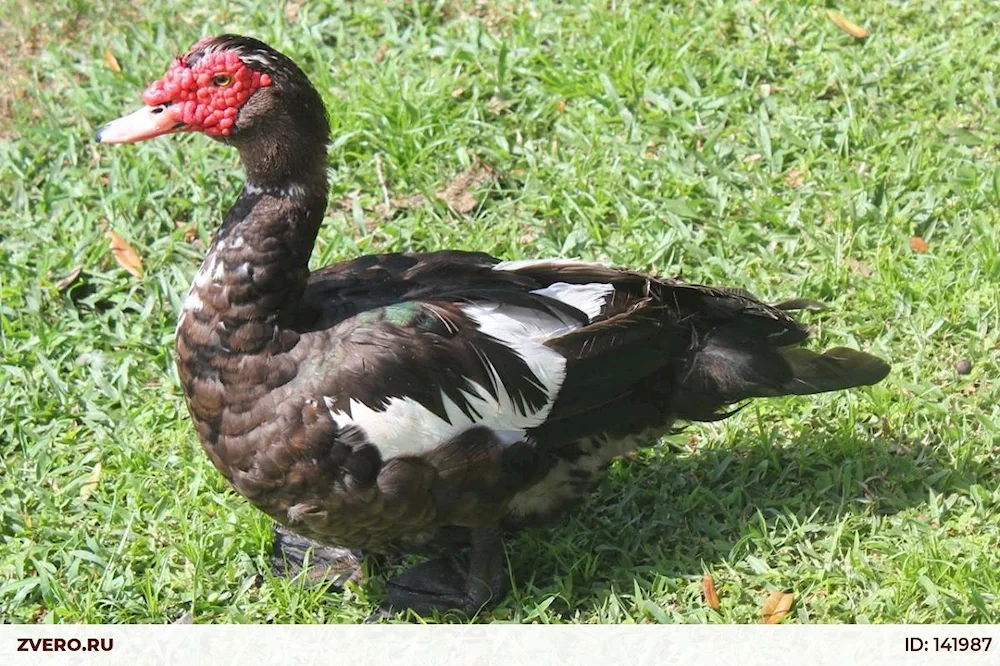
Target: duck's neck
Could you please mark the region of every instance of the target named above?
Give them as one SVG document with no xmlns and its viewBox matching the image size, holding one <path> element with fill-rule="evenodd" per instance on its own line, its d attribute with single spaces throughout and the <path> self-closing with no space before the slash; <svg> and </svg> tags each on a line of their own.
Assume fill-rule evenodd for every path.
<svg viewBox="0 0 1000 666">
<path fill-rule="evenodd" d="M 308 262 L 325 210 L 327 191 L 325 145 L 279 145 L 268 143 L 241 152 L 248 179 L 235 205 L 228 211 L 185 301 L 178 333 L 186 333 L 193 345 L 214 348 L 215 353 L 242 354 L 266 352 L 269 345 L 280 344 L 278 332 L 284 315 L 295 311 L 309 276 Z"/>
</svg>

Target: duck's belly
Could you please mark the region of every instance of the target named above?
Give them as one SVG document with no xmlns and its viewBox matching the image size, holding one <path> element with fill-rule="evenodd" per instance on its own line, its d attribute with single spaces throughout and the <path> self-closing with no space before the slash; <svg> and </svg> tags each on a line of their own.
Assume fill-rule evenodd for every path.
<svg viewBox="0 0 1000 666">
<path fill-rule="evenodd" d="M 581 453 L 577 457 L 565 456 L 558 459 L 540 481 L 515 494 L 508 503 L 509 515 L 505 522 L 516 525 L 530 525 L 551 522 L 580 503 L 596 486 L 613 460 L 639 448 L 654 445 L 669 428 L 656 426 L 635 435 L 620 437 L 596 435 L 575 440 L 576 449 Z"/>
<path fill-rule="evenodd" d="M 582 501 L 600 480 L 610 461 L 636 448 L 656 443 L 663 427 L 634 436 L 619 438 L 597 435 L 554 447 L 528 441 L 511 443 L 484 429 L 476 427 L 424 454 L 392 457 L 380 462 L 370 483 L 359 483 L 349 475 L 323 479 L 317 473 L 322 463 L 294 466 L 274 492 L 262 494 L 232 479 L 238 491 L 279 522 L 303 536 L 332 545 L 375 552 L 417 551 L 439 540 L 442 533 L 457 528 L 476 528 L 499 524 L 510 529 L 553 522 Z M 357 467 L 347 460 L 345 467 Z"/>
</svg>

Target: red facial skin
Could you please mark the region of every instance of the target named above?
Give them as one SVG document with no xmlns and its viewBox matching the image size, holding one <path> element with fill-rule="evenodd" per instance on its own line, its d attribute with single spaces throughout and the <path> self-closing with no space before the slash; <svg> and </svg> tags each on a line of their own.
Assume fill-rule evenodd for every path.
<svg viewBox="0 0 1000 666">
<path fill-rule="evenodd" d="M 257 89 L 272 85 L 271 77 L 246 66 L 232 51 L 206 54 L 189 67 L 184 57 L 177 58 L 161 79 L 150 84 L 143 96 L 144 101 L 150 108 L 170 103 L 173 114 L 186 125 L 185 130 L 197 131 L 216 136 L 229 136 L 240 108 Z"/>
</svg>

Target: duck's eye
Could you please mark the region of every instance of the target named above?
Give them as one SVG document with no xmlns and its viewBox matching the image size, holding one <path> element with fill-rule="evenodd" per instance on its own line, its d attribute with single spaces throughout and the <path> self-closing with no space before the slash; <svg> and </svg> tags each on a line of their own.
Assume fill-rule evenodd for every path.
<svg viewBox="0 0 1000 666">
<path fill-rule="evenodd" d="M 219 87 L 226 87 L 230 86 L 233 82 L 233 76 L 228 73 L 221 73 L 213 76 L 212 79 L 212 85 Z"/>
</svg>

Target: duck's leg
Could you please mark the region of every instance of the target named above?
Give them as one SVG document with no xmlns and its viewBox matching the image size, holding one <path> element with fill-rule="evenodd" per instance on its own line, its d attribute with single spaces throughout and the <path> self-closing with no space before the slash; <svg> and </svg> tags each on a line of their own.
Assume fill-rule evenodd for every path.
<svg viewBox="0 0 1000 666">
<path fill-rule="evenodd" d="M 484 608 L 493 606 L 505 596 L 507 579 L 503 560 L 504 554 L 501 529 L 496 527 L 472 530 L 468 565 L 459 557 L 447 557 L 428 561 L 412 567 L 387 581 L 387 606 L 396 611 L 411 609 L 423 616 L 437 611 L 460 610 L 471 616 Z"/>
<path fill-rule="evenodd" d="M 276 522 L 273 530 L 272 569 L 275 575 L 291 577 L 296 575 L 305 568 L 307 579 L 316 582 L 331 582 L 333 588 L 342 589 L 348 580 L 362 581 L 362 552 L 326 545 L 298 535 Z"/>
</svg>

